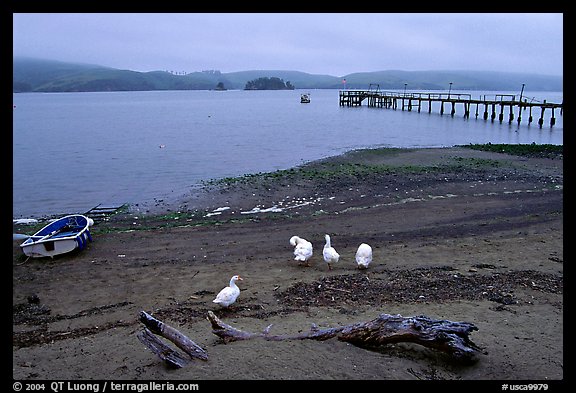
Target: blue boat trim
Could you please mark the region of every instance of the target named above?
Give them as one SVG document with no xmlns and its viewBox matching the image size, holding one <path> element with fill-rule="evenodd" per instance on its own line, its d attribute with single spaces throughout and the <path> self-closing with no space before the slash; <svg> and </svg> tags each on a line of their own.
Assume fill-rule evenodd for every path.
<svg viewBox="0 0 576 393">
<path fill-rule="evenodd" d="M 52 256 L 71 251 L 75 249 L 82 250 L 86 248 L 88 242 L 92 242 L 93 240 L 88 228 L 94 223 L 92 219 L 83 215 L 73 214 L 56 220 L 47 225 L 29 238 L 21 244 L 22 251 L 30 256 Z M 55 247 L 55 243 L 60 243 L 61 247 Z M 36 245 L 44 246 L 40 249 Z"/>
</svg>

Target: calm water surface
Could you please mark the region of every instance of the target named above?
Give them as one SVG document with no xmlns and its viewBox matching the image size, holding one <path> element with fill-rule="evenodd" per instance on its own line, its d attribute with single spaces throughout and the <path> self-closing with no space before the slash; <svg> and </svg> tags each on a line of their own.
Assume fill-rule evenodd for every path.
<svg viewBox="0 0 576 393">
<path fill-rule="evenodd" d="M 439 103 L 428 115 L 426 103 L 421 113 L 368 107 L 339 107 L 337 90 L 311 90 L 311 104 L 300 104 L 300 90 L 289 91 L 169 91 L 81 93 L 29 93 L 13 94 L 13 218 L 28 218 L 67 213 L 82 213 L 99 204 L 152 203 L 156 199 L 176 199 L 197 187 L 202 180 L 289 168 L 309 161 L 340 154 L 350 150 L 369 147 L 441 147 L 472 143 L 538 143 L 563 144 L 563 121 L 557 109 L 555 127 L 549 127 L 550 110 L 546 113 L 544 127 L 538 128 L 539 111 L 533 113 L 534 121 L 528 126 L 526 111 L 521 125 L 482 120 L 482 106 L 478 120 L 474 118 L 474 106 L 469 120 L 463 118 L 463 109 L 457 106 L 454 118 L 450 117 L 446 105 L 443 117 L 439 113 Z M 525 92 L 523 97 L 559 103 L 563 100 L 562 92 Z M 477 99 L 483 94 L 497 94 L 502 92 L 467 92 Z"/>
</svg>

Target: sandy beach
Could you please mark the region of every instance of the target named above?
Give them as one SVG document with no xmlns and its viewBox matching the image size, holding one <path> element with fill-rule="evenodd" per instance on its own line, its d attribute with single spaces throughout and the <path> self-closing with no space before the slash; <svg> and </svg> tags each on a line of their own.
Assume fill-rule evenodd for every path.
<svg viewBox="0 0 576 393">
<path fill-rule="evenodd" d="M 15 240 L 13 247 L 13 378 L 20 380 L 110 379 L 115 380 L 514 380 L 563 381 L 563 157 L 524 156 L 454 147 L 450 148 L 363 150 L 315 162 L 291 170 L 208 183 L 204 192 L 172 204 L 127 210 L 95 224 L 92 230 L 93 241 L 85 250 L 53 258 L 26 258 Z M 270 325 L 272 334 L 292 334 L 308 331 L 313 323 L 322 329 L 368 321 L 383 313 L 470 322 L 478 328 L 469 337 L 480 349 L 473 364 L 464 364 L 437 350 L 405 342 L 367 349 L 334 339 L 273 341 L 258 339 L 224 343 L 213 333 L 206 317 L 210 310 L 226 323 L 243 331 L 260 332 Z M 180 331 L 207 351 L 208 361 L 194 360 L 184 368 L 172 369 L 141 343 L 136 335 L 144 329 L 137 316 L 143 310 Z M 227 310 L 211 302 L 236 273 L 242 276 L 239 299 Z M 294 234 L 310 240 L 315 250 L 308 267 L 295 261 L 289 240 Z M 353 256 L 361 242 L 372 246 L 374 260 L 367 270 L 358 270 Z M 326 233 L 341 256 L 330 271 L 321 257 Z M 34 233 L 30 226 L 14 225 L 14 233 Z"/>
</svg>

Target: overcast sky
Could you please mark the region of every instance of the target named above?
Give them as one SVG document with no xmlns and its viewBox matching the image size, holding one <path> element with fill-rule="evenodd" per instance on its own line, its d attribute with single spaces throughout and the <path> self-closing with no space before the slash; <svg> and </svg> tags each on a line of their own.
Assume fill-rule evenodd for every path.
<svg viewBox="0 0 576 393">
<path fill-rule="evenodd" d="M 158 13 L 37 13 L 13 13 L 13 55 L 94 64 L 137 71 L 161 70 L 190 72 L 213 69 L 228 72 L 251 70 L 291 70 L 336 76 L 342 76 L 356 72 L 391 70 L 478 70 L 523 72 L 554 75 L 563 75 L 563 15 L 559 13 L 490 13 L 442 14 L 418 13 L 220 13 L 178 14 Z"/>
</svg>

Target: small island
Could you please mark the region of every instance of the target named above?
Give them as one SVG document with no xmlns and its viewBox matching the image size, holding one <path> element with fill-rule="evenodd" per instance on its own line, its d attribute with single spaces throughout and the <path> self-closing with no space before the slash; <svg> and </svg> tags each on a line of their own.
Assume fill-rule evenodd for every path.
<svg viewBox="0 0 576 393">
<path fill-rule="evenodd" d="M 247 82 L 245 86 L 244 90 L 293 90 L 296 88 L 288 81 L 284 82 L 283 80 L 277 77 L 272 77 L 270 78 L 266 77 L 262 77 Z"/>
<path fill-rule="evenodd" d="M 223 82 L 219 82 L 214 90 L 220 91 L 224 91 L 227 90 L 224 85 Z"/>
</svg>

